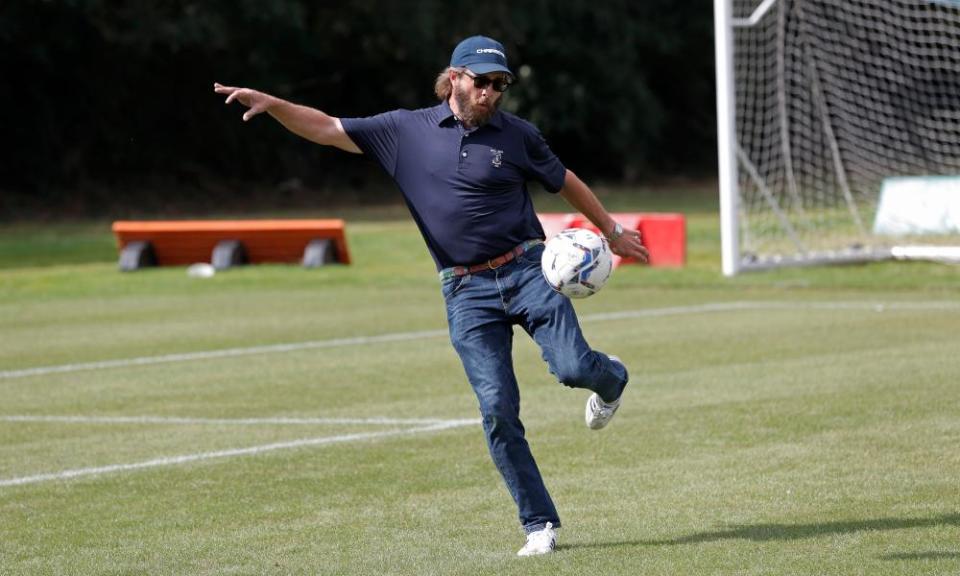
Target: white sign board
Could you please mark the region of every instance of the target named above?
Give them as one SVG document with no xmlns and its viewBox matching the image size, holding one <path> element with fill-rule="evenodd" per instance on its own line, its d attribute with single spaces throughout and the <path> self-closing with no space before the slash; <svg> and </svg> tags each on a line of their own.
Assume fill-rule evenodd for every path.
<svg viewBox="0 0 960 576">
<path fill-rule="evenodd" d="M 886 178 L 882 184 L 880 200 L 874 224 L 873 233 L 880 235 L 950 234 L 960 234 L 960 175 L 956 176 L 923 176 Z"/>
</svg>

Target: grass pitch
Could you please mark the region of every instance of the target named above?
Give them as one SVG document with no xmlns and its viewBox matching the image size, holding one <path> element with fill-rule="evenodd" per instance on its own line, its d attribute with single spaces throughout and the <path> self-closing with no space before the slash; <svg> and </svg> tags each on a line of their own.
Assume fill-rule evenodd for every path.
<svg viewBox="0 0 960 576">
<path fill-rule="evenodd" d="M 602 294 L 576 304 L 591 345 L 623 358 L 633 375 L 623 407 L 609 428 L 593 433 L 582 424 L 584 395 L 553 382 L 530 339 L 519 333 L 515 353 L 529 440 L 563 519 L 558 551 L 548 558 L 515 558 L 523 539 L 511 501 L 486 453 L 474 398 L 446 335 L 442 301 L 431 261 L 410 219 L 348 214 L 348 235 L 355 265 L 308 271 L 286 266 L 254 266 L 195 280 L 178 267 L 119 274 L 107 224 L 9 227 L 0 231 L 0 574 L 11 574 L 957 574 L 960 566 L 960 268 L 929 264 L 892 264 L 776 271 L 724 280 L 719 271 L 717 215 L 695 206 L 688 211 L 689 263 L 684 269 L 620 268 Z M 648 209 L 643 198 L 608 198 L 619 209 Z"/>
</svg>

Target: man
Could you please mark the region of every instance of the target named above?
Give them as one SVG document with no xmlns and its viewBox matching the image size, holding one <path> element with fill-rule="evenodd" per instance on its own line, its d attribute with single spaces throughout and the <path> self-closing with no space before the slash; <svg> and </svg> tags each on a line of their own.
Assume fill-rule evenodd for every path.
<svg viewBox="0 0 960 576">
<path fill-rule="evenodd" d="M 648 255 L 636 231 L 625 230 L 612 219 L 589 188 L 554 155 L 534 125 L 498 109 L 501 97 L 514 79 L 501 43 L 478 35 L 461 42 L 453 52 L 449 65 L 436 79 L 435 90 L 441 104 L 431 108 L 393 111 L 367 118 L 339 118 L 250 89 L 213 85 L 216 92 L 248 107 L 244 120 L 266 111 L 290 131 L 314 142 L 373 156 L 397 183 L 436 263 L 446 303 L 450 336 L 478 400 L 489 451 L 518 507 L 527 542 L 517 554 L 527 556 L 553 552 L 560 520 L 527 443 L 519 416 L 521 402 L 512 364 L 513 325 L 520 325 L 538 344 L 550 370 L 563 385 L 593 391 L 585 407 L 588 428 L 603 428 L 618 409 L 628 373 L 619 359 L 591 350 L 584 339 L 570 301 L 549 288 L 539 272 L 544 236 L 525 183 L 537 179 L 551 192 L 557 192 L 604 233 L 614 253 L 646 262 Z"/>
</svg>

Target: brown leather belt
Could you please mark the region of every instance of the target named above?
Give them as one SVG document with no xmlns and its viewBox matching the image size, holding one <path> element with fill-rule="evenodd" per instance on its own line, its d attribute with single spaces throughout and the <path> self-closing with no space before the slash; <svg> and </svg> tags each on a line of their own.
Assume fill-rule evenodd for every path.
<svg viewBox="0 0 960 576">
<path fill-rule="evenodd" d="M 543 244 L 543 240 L 536 239 L 534 240 L 529 240 L 515 247 L 508 252 L 482 263 L 470 266 L 457 266 L 446 268 L 440 271 L 439 275 L 441 281 L 456 277 L 472 274 L 486 270 L 490 270 L 498 268 L 510 262 L 520 255 L 534 247 Z"/>
</svg>

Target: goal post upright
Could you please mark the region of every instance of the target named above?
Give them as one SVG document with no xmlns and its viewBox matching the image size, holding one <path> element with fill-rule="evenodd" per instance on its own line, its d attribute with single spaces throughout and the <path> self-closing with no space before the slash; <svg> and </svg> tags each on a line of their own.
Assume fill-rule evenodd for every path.
<svg viewBox="0 0 960 576">
<path fill-rule="evenodd" d="M 739 234 L 737 214 L 738 208 L 738 162 L 736 153 L 735 108 L 735 90 L 733 60 L 732 0 L 714 0 L 715 55 L 717 123 L 718 172 L 719 182 L 721 230 L 722 269 L 724 276 L 733 276 L 739 272 Z"/>
</svg>

